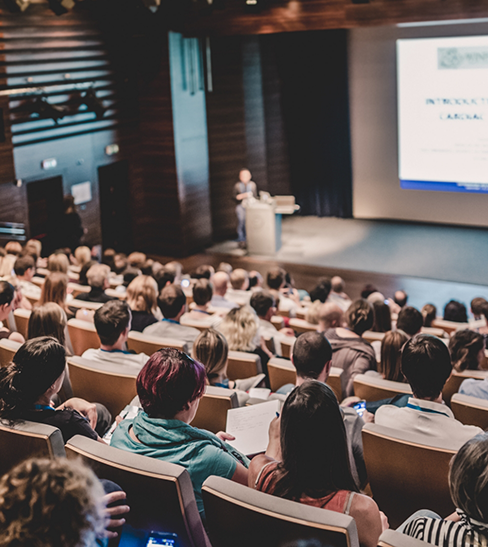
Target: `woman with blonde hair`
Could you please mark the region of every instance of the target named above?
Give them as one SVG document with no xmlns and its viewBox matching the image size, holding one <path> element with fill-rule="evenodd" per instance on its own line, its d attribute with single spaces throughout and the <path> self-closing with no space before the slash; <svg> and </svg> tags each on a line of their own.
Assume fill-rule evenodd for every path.
<svg viewBox="0 0 488 547">
<path fill-rule="evenodd" d="M 55 254 L 51 254 L 48 258 L 47 269 L 51 272 L 61 272 L 65 274 L 68 274 L 69 262 L 68 257 L 63 253 L 59 253 Z"/>
<path fill-rule="evenodd" d="M 241 380 L 229 380 L 227 375 L 228 355 L 229 348 L 226 340 L 223 334 L 212 328 L 205 330 L 198 336 L 193 345 L 192 350 L 192 357 L 204 365 L 206 373 L 207 383 L 212 386 L 234 390 L 237 394 L 240 406 L 244 405 L 249 398 L 247 390 L 257 386 L 264 378 L 263 374 Z"/>
<path fill-rule="evenodd" d="M 41 296 L 36 306 L 41 306 L 49 302 L 53 302 L 59 305 L 64 311 L 69 318 L 72 318 L 74 315 L 66 304 L 68 281 L 68 277 L 65 273 L 59 272 L 51 272 L 46 278 L 42 287 Z"/>
<path fill-rule="evenodd" d="M 78 266 L 81 268 L 86 264 L 91 261 L 91 252 L 89 247 L 85 246 L 80 246 L 75 249 L 74 256 L 76 260 Z"/>
<path fill-rule="evenodd" d="M 157 313 L 157 283 L 154 278 L 144 275 L 139 275 L 131 281 L 127 288 L 127 301 L 132 313 L 132 317 L 131 330 L 142 332 L 148 326 L 157 322 L 158 318 L 154 315 Z"/>
<path fill-rule="evenodd" d="M 258 331 L 259 325 L 257 316 L 253 309 L 247 305 L 230 310 L 223 320 L 219 327 L 220 332 L 224 335 L 228 343 L 229 350 L 254 353 L 260 357 L 263 371 L 266 376 L 266 382 L 268 388 L 269 386 L 269 381 L 267 369 L 267 364 L 269 360 L 273 355 L 267 348 L 263 338 L 258 336 Z"/>
</svg>

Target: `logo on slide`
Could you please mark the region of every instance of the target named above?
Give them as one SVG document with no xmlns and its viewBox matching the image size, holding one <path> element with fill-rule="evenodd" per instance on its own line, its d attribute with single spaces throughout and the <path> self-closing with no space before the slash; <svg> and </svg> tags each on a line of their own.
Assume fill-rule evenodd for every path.
<svg viewBox="0 0 488 547">
<path fill-rule="evenodd" d="M 438 48 L 438 69 L 465 69 L 488 68 L 488 47 L 459 47 L 457 48 Z"/>
</svg>

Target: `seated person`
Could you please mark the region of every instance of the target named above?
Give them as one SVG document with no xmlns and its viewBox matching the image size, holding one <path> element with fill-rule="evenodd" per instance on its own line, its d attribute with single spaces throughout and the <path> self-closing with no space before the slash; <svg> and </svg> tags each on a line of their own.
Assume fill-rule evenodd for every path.
<svg viewBox="0 0 488 547">
<path fill-rule="evenodd" d="M 47 268 L 50 272 L 60 272 L 68 275 L 69 264 L 69 260 L 67 256 L 62 252 L 56 252 L 52 254 L 48 257 Z"/>
<path fill-rule="evenodd" d="M 377 371 L 367 371 L 365 374 L 369 376 L 375 376 L 387 380 L 404 383 L 407 381 L 403 375 L 401 368 L 401 364 L 402 348 L 409 338 L 403 331 L 388 331 L 381 342 L 381 357 L 379 362 Z"/>
<path fill-rule="evenodd" d="M 27 420 L 51 425 L 60 429 L 65 444 L 72 436 L 79 434 L 96 440 L 106 432 L 111 422 L 110 413 L 101 405 L 97 406 L 79 398 L 71 398 L 55 409 L 52 399 L 60 390 L 64 380 L 66 352 L 63 346 L 52 337 L 40 337 L 24 343 L 16 353 L 12 363 L 7 368 L 0 368 L 0 418 L 14 423 L 21 420 Z M 104 409 L 104 416 L 98 414 L 98 409 Z"/>
<path fill-rule="evenodd" d="M 197 411 L 199 402 L 204 393 L 206 376 L 204 366 L 179 350 L 169 348 L 164 348 L 153 354 L 139 374 L 137 380 L 137 393 L 144 412 L 140 412 L 134 419 L 126 419 L 116 428 L 110 444 L 121 449 L 177 464 L 186 468 L 190 475 L 199 512 L 204 517 L 204 510 L 201 492 L 203 482 L 211 475 L 220 476 L 247 485 L 249 460 L 222 440 L 234 439 L 225 433 L 215 434 L 189 426 L 193 420 Z"/>
<path fill-rule="evenodd" d="M 188 312 L 184 313 L 181 319 L 181 324 L 184 325 L 187 323 L 196 322 L 204 327 L 208 327 L 217 326 L 221 321 L 221 317 L 217 315 L 213 315 L 208 311 L 213 294 L 213 291 L 211 282 L 205 278 L 200 278 L 194 284 L 192 290 L 193 299 L 195 306 Z"/>
<path fill-rule="evenodd" d="M 229 380 L 227 376 L 228 354 L 228 345 L 226 340 L 221 333 L 212 328 L 209 328 L 200 333 L 193 346 L 192 351 L 192 357 L 204 365 L 207 378 L 207 383 L 212 386 L 235 390 L 241 407 L 249 400 L 249 396 L 246 391 L 258 385 L 264 378 L 263 374 L 244 379 Z"/>
<path fill-rule="evenodd" d="M 133 252 L 129 254 L 128 259 L 129 265 L 133 268 L 138 269 L 142 269 L 147 261 L 147 255 L 141 252 Z"/>
<path fill-rule="evenodd" d="M 152 336 L 184 341 L 187 345 L 189 351 L 191 351 L 192 344 L 201 332 L 197 329 L 179 324 L 180 320 L 186 309 L 186 297 L 179 285 L 171 284 L 164 287 L 159 294 L 158 304 L 163 316 L 162 320 L 145 328 L 143 333 Z"/>
<path fill-rule="evenodd" d="M 464 425 L 456 420 L 450 408 L 445 405 L 442 399 L 442 389 L 452 373 L 451 359 L 448 348 L 441 340 L 436 337 L 424 334 L 420 334 L 412 338 L 405 344 L 402 354 L 402 372 L 410 385 L 414 397 L 408 397 L 407 405 L 402 408 L 387 404 L 377 409 L 375 416 L 375 423 L 401 431 L 413 432 L 425 437 L 426 445 L 433 439 L 443 439 L 450 442 L 455 449 L 459 448 L 468 440 L 483 431 L 477 426 Z"/>
<path fill-rule="evenodd" d="M 286 271 L 279 267 L 277 267 L 270 270 L 267 274 L 267 284 L 270 291 L 273 295 L 278 303 L 278 310 L 284 313 L 288 313 L 291 318 L 296 317 L 296 311 L 300 308 L 298 292 L 297 294 L 291 289 L 286 286 Z"/>
<path fill-rule="evenodd" d="M 435 305 L 431 304 L 426 304 L 422 307 L 421 312 L 423 319 L 423 326 L 426 327 L 432 327 L 432 322 L 436 319 L 437 315 L 437 309 Z"/>
<path fill-rule="evenodd" d="M 291 355 L 291 360 L 296 369 L 297 376 L 296 385 L 288 384 L 278 390 L 278 394 L 290 393 L 294 387 L 302 385 L 306 380 L 315 380 L 326 383 L 330 374 L 332 354 L 331 345 L 322 333 L 307 332 L 298 336 Z M 352 471 L 356 482 L 362 486 L 366 485 L 367 479 L 366 470 L 363 453 L 362 436 L 361 432 L 366 420 L 371 421 L 373 417 L 368 413 L 364 413 L 364 421 L 353 408 L 346 407 L 341 409 L 347 436 Z"/>
<path fill-rule="evenodd" d="M 460 372 L 467 370 L 480 370 L 485 361 L 485 347 L 483 335 L 467 329 L 454 332 L 449 340 L 449 350 L 451 354 L 451 360 L 455 371 Z"/>
<path fill-rule="evenodd" d="M 310 292 L 310 299 L 312 303 L 318 301 L 324 304 L 328 299 L 330 295 L 331 289 L 331 281 L 328 277 L 323 277 L 319 279 L 317 284 Z"/>
<path fill-rule="evenodd" d="M 206 279 L 209 281 L 211 281 L 215 272 L 215 270 L 213 266 L 206 264 L 197 267 L 195 271 L 194 275 L 192 275 L 192 278 L 197 279 Z"/>
<path fill-rule="evenodd" d="M 328 330 L 333 328 L 342 327 L 344 322 L 344 313 L 341 307 L 333 302 L 327 302 L 321 306 L 319 313 L 318 332 L 324 332 Z"/>
<path fill-rule="evenodd" d="M 41 291 L 41 296 L 35 306 L 41 306 L 49 302 L 53 302 L 59 305 L 66 314 L 68 319 L 74 318 L 75 313 L 66 305 L 67 297 L 68 279 L 67 275 L 61 272 L 53 272 L 46 277 Z"/>
<path fill-rule="evenodd" d="M 14 270 L 17 280 L 17 286 L 19 286 L 22 292 L 23 296 L 29 297 L 36 300 L 40 299 L 41 292 L 41 288 L 31 281 L 35 274 L 35 260 L 29 255 L 25 255 L 18 258 L 17 259 L 14 265 Z"/>
<path fill-rule="evenodd" d="M 249 306 L 245 305 L 231 310 L 224 318 L 222 322 L 219 326 L 219 330 L 225 337 L 231 351 L 236 351 L 254 353 L 260 357 L 263 372 L 266 376 L 266 382 L 269 388 L 269 381 L 267 369 L 267 364 L 269 360 L 273 355 L 267 348 L 263 338 L 258 333 L 259 326 L 257 317 L 253 309 Z"/>
<path fill-rule="evenodd" d="M 98 264 L 99 263 L 93 260 L 90 260 L 81 267 L 79 274 L 78 284 L 86 286 L 88 285 L 87 273 L 90 269 L 93 266 Z"/>
<path fill-rule="evenodd" d="M 15 287 L 7 281 L 0 280 L 0 320 L 1 324 L 0 331 L 0 339 L 7 338 L 14 341 L 22 343 L 25 341 L 23 336 L 17 332 L 11 332 L 6 325 L 7 325 L 9 315 L 14 310 L 17 297 Z"/>
<path fill-rule="evenodd" d="M 312 506 L 350 515 L 356 520 L 359 542 L 362 547 L 376 547 L 380 535 L 388 526 L 386 516 L 380 512 L 375 502 L 370 497 L 360 494 L 351 472 L 345 427 L 336 397 L 326 384 L 313 380 L 308 380 L 293 390 L 284 404 L 281 416 L 270 423 L 269 442 L 266 453 L 254 457 L 249 468 L 249 486 L 266 493 Z"/>
<path fill-rule="evenodd" d="M 327 302 L 339 306 L 344 313 L 348 308 L 352 302 L 348 295 L 345 292 L 345 283 L 343 279 L 338 276 L 334 276 L 331 280 L 331 291 L 328 297 Z"/>
<path fill-rule="evenodd" d="M 482 297 L 476 297 L 471 300 L 470 306 L 471 312 L 473 315 L 473 321 L 475 322 L 484 319 L 483 309 L 488 305 L 488 301 Z"/>
<path fill-rule="evenodd" d="M 318 325 L 319 323 L 320 312 L 322 307 L 324 304 L 320 300 L 316 300 L 306 309 L 305 320 L 312 325 Z"/>
<path fill-rule="evenodd" d="M 137 374 L 145 364 L 149 358 L 146 354 L 142 353 L 137 354 L 126 350 L 126 345 L 131 327 L 131 311 L 127 302 L 118 300 L 112 300 L 103 305 L 95 312 L 94 319 L 95 326 L 101 344 L 99 349 L 90 348 L 83 353 L 82 357 L 101 364 L 117 365 L 121 371 L 130 374 Z"/>
<path fill-rule="evenodd" d="M 410 337 L 420 333 L 421 329 L 423 325 L 423 316 L 415 307 L 407 306 L 402 309 L 398 315 L 397 324 L 396 328 L 403 331 Z"/>
<path fill-rule="evenodd" d="M 217 271 L 213 277 L 213 295 L 210 304 L 213 307 L 217 308 L 232 309 L 237 307 L 237 304 L 225 298 L 227 291 L 229 280 L 228 274 L 222 271 Z"/>
<path fill-rule="evenodd" d="M 332 366 L 343 369 L 343 373 L 341 377 L 342 390 L 345 397 L 353 395 L 353 382 L 356 375 L 364 373 L 368 370 L 376 370 L 376 356 L 371 344 L 362 338 L 362 334 L 372 327 L 374 318 L 373 306 L 363 299 L 358 299 L 351 304 L 345 315 L 347 325 L 329 329 L 324 333 L 331 344 L 333 351 Z"/>
<path fill-rule="evenodd" d="M 420 511 L 408 519 L 398 530 L 417 539 L 437 546 L 464 547 L 470 545 L 484 545 L 488 543 L 488 509 L 486 503 L 488 496 L 488 482 L 487 478 L 488 462 L 488 435 L 483 433 L 466 442 L 452 459 L 449 472 L 449 485 L 452 502 L 456 508 L 456 512 L 443 519 L 438 515 L 430 511 Z"/>
<path fill-rule="evenodd" d="M 277 312 L 275 297 L 267 290 L 253 292 L 250 301 L 250 305 L 255 311 L 259 321 L 258 337 L 273 339 L 274 354 L 280 357 L 282 356 L 281 341 L 285 336 L 294 336 L 293 330 L 289 328 L 283 328 L 279 332 L 270 320 Z"/>
<path fill-rule="evenodd" d="M 444 309 L 444 314 L 443 319 L 449 321 L 464 323 L 468 322 L 466 306 L 462 303 L 455 300 L 450 300 L 446 305 Z"/>
<path fill-rule="evenodd" d="M 252 292 L 255 292 L 263 289 L 264 281 L 262 276 L 260 272 L 256 270 L 251 270 L 249 273 L 249 285 L 248 290 Z"/>
<path fill-rule="evenodd" d="M 91 261 L 91 251 L 89 247 L 85 246 L 80 246 L 75 249 L 74 254 L 76 265 L 80 270 L 86 264 Z"/>
<path fill-rule="evenodd" d="M 375 332 L 385 333 L 392 330 L 392 324 L 390 308 L 384 301 L 375 301 L 372 303 L 374 312 L 374 321 L 371 330 Z"/>
<path fill-rule="evenodd" d="M 148 326 L 156 323 L 159 319 L 154 315 L 158 313 L 157 306 L 158 287 L 156 282 L 153 277 L 140 275 L 131 281 L 127 288 L 127 302 L 131 310 L 132 315 L 131 330 L 142 332 Z"/>
<path fill-rule="evenodd" d="M 396 304 L 400 307 L 398 308 L 403 308 L 406 306 L 408 299 L 408 294 L 403 290 L 398 290 L 396 291 L 395 291 L 393 300 L 395 304 Z"/>
<path fill-rule="evenodd" d="M 226 295 L 226 299 L 239 305 L 249 304 L 251 293 L 247 290 L 249 286 L 249 276 L 247 271 L 241 268 L 235 268 L 230 275 L 230 283 L 231 287 L 227 289 Z"/>
<path fill-rule="evenodd" d="M 77 296 L 77 300 L 99 303 L 104 303 L 114 299 L 115 298 L 105 294 L 105 289 L 110 288 L 109 278 L 110 270 L 108 266 L 103 264 L 95 264 L 88 270 L 87 275 L 88 284 L 91 288 L 90 293 L 82 293 Z"/>
</svg>

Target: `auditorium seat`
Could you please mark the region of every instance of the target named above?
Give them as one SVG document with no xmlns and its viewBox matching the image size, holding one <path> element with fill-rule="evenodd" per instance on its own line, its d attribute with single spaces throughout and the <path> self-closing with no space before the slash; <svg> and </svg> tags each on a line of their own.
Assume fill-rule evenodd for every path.
<svg viewBox="0 0 488 547">
<path fill-rule="evenodd" d="M 362 432 L 364 456 L 369 482 L 374 498 L 380 509 L 388 515 L 390 527 L 395 528 L 417 510 L 427 508 L 443 516 L 447 516 L 455 510 L 450 497 L 448 481 L 449 462 L 457 450 L 444 441 L 434 439 L 426 446 L 424 436 L 367 423 Z"/>
<path fill-rule="evenodd" d="M 194 419 L 191 423 L 192 426 L 210 431 L 214 433 L 226 430 L 227 411 L 232 408 L 236 408 L 239 406 L 237 394 L 233 390 L 207 385 L 204 394 L 199 403 L 198 409 Z"/>
<path fill-rule="evenodd" d="M 40 287 L 44 284 L 44 278 L 42 277 L 34 276 L 31 281 L 34 284 Z"/>
<path fill-rule="evenodd" d="M 280 337 L 280 341 L 282 353 L 283 358 L 290 359 L 291 357 L 293 347 L 296 340 L 296 338 L 291 336 L 282 336 L 284 337 Z"/>
<path fill-rule="evenodd" d="M 377 341 L 382 341 L 385 336 L 386 333 L 382 332 L 378 332 L 370 331 L 368 330 L 363 333 L 362 338 L 370 343 Z"/>
<path fill-rule="evenodd" d="M 81 285 L 77 283 L 70 282 L 69 284 L 68 282 L 68 290 L 71 290 L 71 294 L 75 300 L 77 296 L 81 294 L 88 293 L 91 291 L 91 287 L 86 285 Z"/>
<path fill-rule="evenodd" d="M 446 331 L 440 328 L 432 327 L 422 327 L 421 329 L 421 333 L 425 334 L 429 334 L 440 338 L 445 338 L 446 336 Z"/>
<path fill-rule="evenodd" d="M 70 319 L 67 323 L 68 332 L 74 354 L 80 356 L 88 349 L 92 348 L 96 349 L 100 347 L 100 340 L 96 331 L 94 324 L 90 322 L 76 319 Z"/>
<path fill-rule="evenodd" d="M 461 385 L 464 380 L 468 378 L 472 378 L 481 380 L 485 379 L 488 375 L 488 371 L 484 370 L 466 370 L 462 372 L 453 371 L 450 377 L 446 383 L 443 389 L 442 395 L 444 400 L 446 404 L 450 405 L 450 402 L 453 395 L 458 392 Z"/>
<path fill-rule="evenodd" d="M 279 315 L 275 315 L 271 317 L 270 322 L 274 325 L 277 330 L 279 330 L 285 326 L 283 319 L 283 317 Z"/>
<path fill-rule="evenodd" d="M 106 295 L 121 300 L 125 300 L 127 296 L 125 292 L 116 291 L 115 289 L 109 288 L 105 290 Z"/>
<path fill-rule="evenodd" d="M 475 425 L 480 427 L 484 430 L 488 430 L 488 401 L 486 400 L 456 393 L 453 396 L 451 400 L 451 408 L 456 419 L 467 425 Z"/>
<path fill-rule="evenodd" d="M 31 314 L 31 310 L 22 309 L 18 308 L 13 312 L 17 329 L 18 332 L 23 335 L 25 339 L 27 339 L 28 325 L 29 319 Z"/>
<path fill-rule="evenodd" d="M 432 327 L 439 328 L 445 331 L 449 336 L 453 333 L 458 330 L 469 329 L 470 326 L 469 323 L 462 323 L 450 321 L 445 320 L 440 318 L 436 318 L 432 323 Z"/>
<path fill-rule="evenodd" d="M 178 535 L 178 545 L 192 547 L 212 547 L 203 527 L 198 511 L 189 474 L 183 467 L 170 463 L 115 448 L 77 434 L 66 444 L 66 454 L 69 459 L 81 459 L 101 478 L 110 480 L 121 486 L 126 493 L 131 512 L 124 516 L 128 525 L 138 530 L 168 532 Z"/>
<path fill-rule="evenodd" d="M 244 379 L 262 373 L 262 369 L 260 357 L 253 353 L 234 351 L 229 351 L 228 358 L 227 376 L 231 380 Z"/>
<path fill-rule="evenodd" d="M 402 533 L 391 529 L 386 529 L 381 535 L 378 542 L 378 547 L 426 547 L 433 544 L 425 542 Z"/>
<path fill-rule="evenodd" d="M 344 514 L 302 504 L 263 493 L 221 477 L 211 476 L 203 484 L 202 491 L 208 530 L 213 547 L 275 547 L 299 539 L 304 540 L 314 538 L 324 545 L 335 547 L 359 547 L 356 524 L 353 518 Z"/>
<path fill-rule="evenodd" d="M 118 415 L 121 410 L 125 408 L 136 395 L 136 381 L 137 375 L 124 374 L 119 372 L 117 365 L 102 364 L 75 356 L 67 359 L 71 384 L 74 396 L 83 398 L 90 402 L 97 402 L 106 406 L 114 418 Z"/>
<path fill-rule="evenodd" d="M 305 320 L 307 311 L 307 308 L 300 308 L 296 310 L 296 318 Z"/>
<path fill-rule="evenodd" d="M 293 318 L 289 320 L 289 326 L 298 334 L 311 331 L 313 332 L 317 331 L 318 325 L 313 324 L 303 319 Z"/>
<path fill-rule="evenodd" d="M 357 375 L 354 379 L 354 395 L 367 401 L 376 401 L 388 398 L 394 397 L 401 394 L 413 394 L 409 384 L 387 380 L 374 376 L 364 374 L 362 375 Z"/>
<path fill-rule="evenodd" d="M 0 465 L 0 476 L 25 459 L 32 457 L 41 457 L 48 458 L 61 457 L 65 456 L 64 441 L 61 433 L 59 429 L 49 425 L 26 421 L 20 422 L 12 426 L 5 421 L 0 421 Z"/>
<path fill-rule="evenodd" d="M 67 305 L 72 308 L 83 309 L 87 309 L 96 311 L 98 309 L 102 306 L 103 306 L 103 303 L 85 301 L 81 300 L 74 299 L 67 302 Z"/>
<path fill-rule="evenodd" d="M 183 341 L 163 338 L 147 335 L 136 331 L 130 331 L 127 343 L 128 349 L 136 352 L 137 353 L 144 353 L 149 356 L 164 347 L 174 348 L 186 352 L 188 352 L 187 344 Z"/>
<path fill-rule="evenodd" d="M 22 344 L 21 343 L 6 339 L 0 339 L 0 367 L 6 367 L 11 363 L 16 352 Z"/>
<path fill-rule="evenodd" d="M 201 333 L 209 328 L 209 325 L 207 325 L 201 323 L 203 322 L 186 318 L 180 323 L 183 325 L 198 329 Z"/>
</svg>

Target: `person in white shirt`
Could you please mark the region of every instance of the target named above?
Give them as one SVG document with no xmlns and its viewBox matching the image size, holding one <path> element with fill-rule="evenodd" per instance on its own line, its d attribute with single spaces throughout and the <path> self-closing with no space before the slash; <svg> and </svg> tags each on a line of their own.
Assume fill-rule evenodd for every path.
<svg viewBox="0 0 488 547">
<path fill-rule="evenodd" d="M 467 441 L 483 431 L 480 427 L 465 425 L 455 419 L 451 409 L 444 404 L 442 397 L 442 389 L 452 373 L 451 357 L 448 348 L 441 340 L 436 337 L 424 334 L 419 334 L 410 339 L 405 345 L 402 352 L 402 371 L 412 389 L 413 396 L 408 399 L 407 406 L 402 408 L 392 405 L 383 405 L 375 413 L 375 423 L 401 431 L 412 432 L 424 436 L 427 444 L 433 439 L 441 439 L 450 442 L 454 449 L 458 449 Z"/>
<path fill-rule="evenodd" d="M 331 280 L 331 291 L 328 297 L 327 302 L 335 304 L 341 308 L 344 313 L 348 308 L 352 302 L 348 295 L 344 292 L 345 290 L 345 283 L 343 279 L 338 276 L 334 276 Z"/>
<path fill-rule="evenodd" d="M 83 353 L 82 357 L 100 364 L 115 365 L 120 366 L 120 372 L 124 372 L 137 375 L 150 357 L 143 353 L 137 354 L 125 350 L 126 344 L 131 326 L 131 312 L 129 306 L 125 301 L 117 300 L 113 300 L 106 303 L 95 312 L 94 320 L 96 329 L 101 342 L 100 348 L 96 349 L 90 348 Z"/>
<path fill-rule="evenodd" d="M 190 326 L 196 323 L 200 326 L 209 328 L 211 327 L 215 327 L 221 322 L 222 318 L 216 314 L 212 314 L 208 311 L 213 294 L 212 283 L 208 280 L 203 278 L 197 280 L 194 285 L 192 291 L 193 300 L 195 305 L 191 311 L 183 314 L 180 321 L 180 324 Z"/>
<path fill-rule="evenodd" d="M 25 255 L 16 259 L 14 266 L 14 270 L 17 280 L 17 284 L 21 289 L 23 295 L 38 300 L 41 295 L 41 288 L 33 283 L 32 280 L 35 274 L 35 262 L 33 257 L 29 255 Z"/>
<path fill-rule="evenodd" d="M 181 287 L 175 284 L 170 284 L 163 288 L 160 293 L 158 300 L 158 305 L 163 315 L 163 319 L 145 328 L 142 334 L 185 342 L 187 347 L 188 352 L 192 350 L 193 343 L 200 333 L 198 329 L 180 324 L 180 320 L 186 310 L 186 297 Z"/>
<path fill-rule="evenodd" d="M 249 276 L 247 271 L 241 268 L 236 268 L 230 275 L 230 281 L 231 287 L 226 290 L 226 299 L 238 305 L 244 305 L 249 303 L 251 292 L 247 290 L 249 283 Z"/>
<path fill-rule="evenodd" d="M 274 348 L 274 352 L 278 357 L 282 357 L 281 340 L 282 338 L 288 336 L 294 336 L 294 333 L 292 329 L 281 329 L 279 332 L 271 322 L 271 317 L 277 313 L 275 297 L 269 291 L 259 291 L 252 294 L 250 302 L 250 306 L 254 309 L 259 320 L 259 327 L 257 335 L 260 339 L 262 337 L 265 339 L 269 338 L 273 340 Z"/>
<path fill-rule="evenodd" d="M 319 313 L 318 332 L 324 332 L 329 329 L 334 328 L 342 327 L 344 324 L 344 313 L 341 307 L 334 303 L 327 302 L 324 304 L 322 304 Z"/>
<path fill-rule="evenodd" d="M 229 277 L 227 273 L 222 271 L 217 271 L 213 277 L 213 294 L 212 299 L 210 305 L 215 308 L 224 308 L 229 310 L 239 306 L 237 304 L 225 298 L 229 281 Z"/>
</svg>

